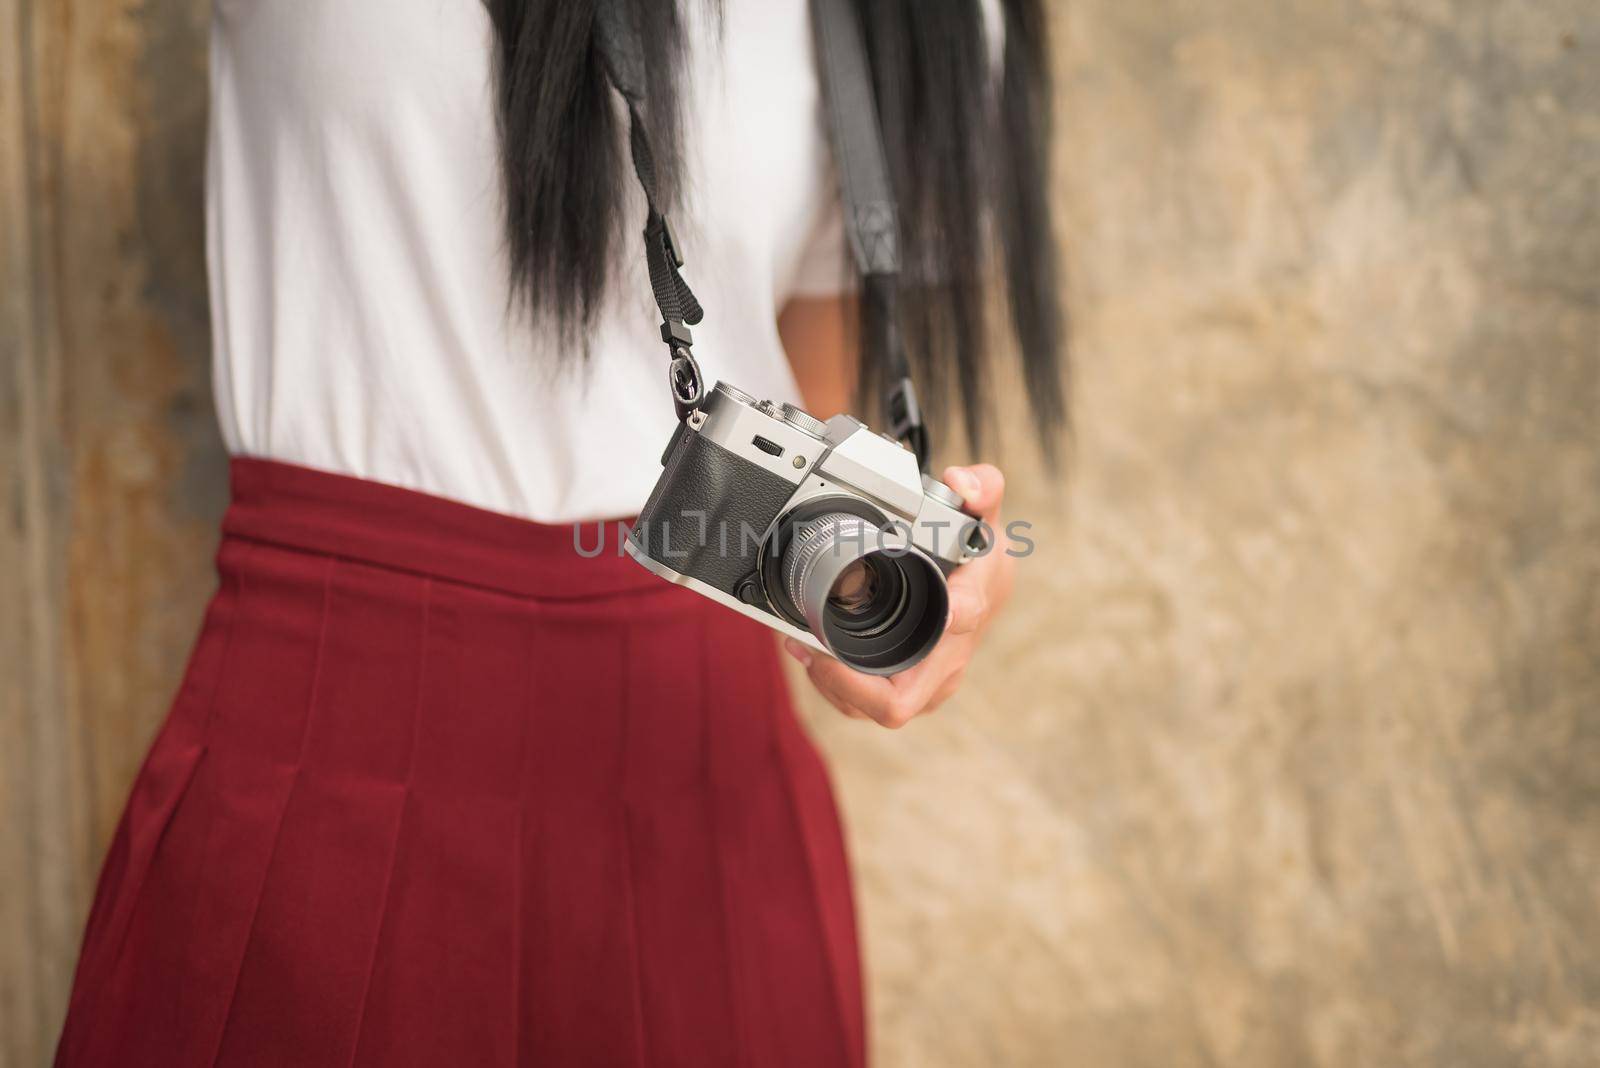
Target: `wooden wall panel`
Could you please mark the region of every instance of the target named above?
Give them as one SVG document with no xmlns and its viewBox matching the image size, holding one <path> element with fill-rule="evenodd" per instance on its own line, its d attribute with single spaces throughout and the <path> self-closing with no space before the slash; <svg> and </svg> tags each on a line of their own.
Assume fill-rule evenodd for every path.
<svg viewBox="0 0 1600 1068">
<path fill-rule="evenodd" d="M 54 1044 L 93 880 L 134 771 L 164 710 L 213 579 L 208 565 L 222 498 L 222 462 L 209 407 L 200 190 L 205 108 L 204 3 L 137 6 L 99 2 L 0 0 L 0 237 L 4 250 L 0 333 L 0 494 L 6 522 L 0 532 L 0 769 L 0 1066 L 44 1064 Z"/>
</svg>

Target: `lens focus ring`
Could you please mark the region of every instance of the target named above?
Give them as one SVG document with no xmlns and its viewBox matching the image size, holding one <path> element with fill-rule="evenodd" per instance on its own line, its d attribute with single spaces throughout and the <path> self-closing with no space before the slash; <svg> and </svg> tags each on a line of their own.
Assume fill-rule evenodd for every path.
<svg viewBox="0 0 1600 1068">
<path fill-rule="evenodd" d="M 948 617 L 948 595 L 942 571 L 925 553 L 892 537 L 874 520 L 842 510 L 813 512 L 814 518 L 798 520 L 781 551 L 773 578 L 776 596 L 786 597 L 808 628 L 836 658 L 859 671 L 887 676 L 919 662 L 937 643 Z"/>
<path fill-rule="evenodd" d="M 804 589 L 811 572 L 827 553 L 840 551 L 840 545 L 863 546 L 868 545 L 877 528 L 858 517 L 846 514 L 830 513 L 802 525 L 796 531 L 793 543 L 783 556 L 785 587 L 793 603 L 805 614 L 810 611 Z"/>
</svg>

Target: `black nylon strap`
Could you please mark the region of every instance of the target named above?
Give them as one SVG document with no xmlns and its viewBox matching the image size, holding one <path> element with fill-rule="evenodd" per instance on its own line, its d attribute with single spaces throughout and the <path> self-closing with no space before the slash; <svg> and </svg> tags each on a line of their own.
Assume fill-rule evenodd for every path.
<svg viewBox="0 0 1600 1068">
<path fill-rule="evenodd" d="M 876 114 L 875 95 L 858 16 L 850 0 L 811 0 L 810 9 L 821 83 L 825 100 L 844 207 L 846 233 L 861 276 L 897 274 L 900 269 L 897 214 Z"/>
<path fill-rule="evenodd" d="M 639 30 L 626 0 L 600 0 L 596 12 L 595 30 L 597 43 L 610 81 L 629 104 L 630 115 L 635 107 L 643 103 L 645 92 L 645 67 Z"/>
<path fill-rule="evenodd" d="M 697 324 L 703 319 L 703 308 L 679 271 L 684 261 L 665 215 L 660 206 L 653 157 L 643 123 L 634 105 L 630 101 L 630 147 L 635 170 L 647 198 L 648 214 L 644 233 L 650 282 L 665 324 Z M 686 345 L 691 342 L 685 330 L 682 343 Z"/>
<path fill-rule="evenodd" d="M 601 0 L 596 11 L 596 39 L 609 79 L 623 98 L 628 110 L 630 153 L 636 175 L 647 201 L 647 218 L 643 233 L 650 284 L 662 318 L 661 334 L 672 355 L 668 382 L 680 420 L 704 400 L 705 389 L 700 370 L 689 350 L 693 340 L 688 326 L 700 323 L 704 310 L 680 272 L 684 260 L 664 211 L 648 130 L 641 113 L 645 103 L 645 73 L 643 44 L 627 0 Z"/>
<path fill-rule="evenodd" d="M 929 441 L 896 322 L 896 301 L 901 263 L 897 212 L 877 115 L 876 99 L 860 20 L 852 0 L 811 0 L 810 7 L 821 84 L 827 109 L 849 245 L 862 280 L 867 309 L 864 319 L 876 334 L 871 343 L 885 358 L 884 378 L 887 388 L 884 404 L 889 433 L 910 447 L 924 468 L 928 459 Z"/>
<path fill-rule="evenodd" d="M 869 306 L 868 321 L 883 335 L 873 339 L 874 348 L 885 354 L 886 410 L 890 433 L 909 446 L 924 467 L 928 458 L 928 438 L 895 319 L 900 263 L 897 209 L 889 177 L 862 28 L 851 0 L 809 0 L 819 69 L 839 177 L 848 241 L 863 284 L 863 299 Z M 704 397 L 698 369 L 688 351 L 692 338 L 686 326 L 700 322 L 704 311 L 678 270 L 684 261 L 661 206 L 653 154 L 641 114 L 645 93 L 644 47 L 628 0 L 599 0 L 595 34 L 610 80 L 628 105 L 632 162 L 650 208 L 644 233 L 651 285 L 663 318 L 662 335 L 674 353 L 671 381 L 680 419 Z M 697 393 L 686 388 L 691 377 Z"/>
</svg>

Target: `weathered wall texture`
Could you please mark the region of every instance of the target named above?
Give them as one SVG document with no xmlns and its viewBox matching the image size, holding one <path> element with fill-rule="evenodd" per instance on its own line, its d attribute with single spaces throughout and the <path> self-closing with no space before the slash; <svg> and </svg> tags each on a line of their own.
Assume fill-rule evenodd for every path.
<svg viewBox="0 0 1600 1068">
<path fill-rule="evenodd" d="M 1067 508 L 1044 482 L 1014 470 L 1015 512 L 1041 521 L 1020 596 L 963 697 L 929 723 L 887 738 L 842 722 L 824 731 L 851 809 L 865 887 L 879 1049 L 887 1063 L 914 1065 L 1592 1065 L 1600 1062 L 1600 230 L 1600 9 L 1591 2 L 1075 1 L 1061 19 L 1061 186 L 1081 343 L 1080 453 Z"/>
<path fill-rule="evenodd" d="M 845 798 L 862 885 L 879 1062 L 891 1066 L 1060 1065 L 1588 1065 L 1600 1055 L 1600 495 L 1600 12 L 1590 0 L 1077 0 L 1060 11 L 1060 190 L 1080 350 L 1079 448 L 1069 494 L 1012 442 L 1013 514 L 1034 521 L 1038 550 L 965 695 L 897 735 L 816 714 Z M 0 1066 L 43 1064 L 55 1033 L 83 910 L 125 789 L 175 683 L 205 595 L 223 472 L 209 414 L 198 194 L 205 90 L 203 0 L 139 7 L 98 0 L 0 0 L 0 828 Z"/>
<path fill-rule="evenodd" d="M 208 339 L 200 203 L 206 97 L 204 35 L 208 6 L 201 0 L 138 6 L 85 0 L 0 0 L 0 1067 L 46 1064 L 59 1024 L 93 881 L 134 772 L 173 691 L 214 577 L 209 565 L 226 479 L 207 384 Z"/>
</svg>

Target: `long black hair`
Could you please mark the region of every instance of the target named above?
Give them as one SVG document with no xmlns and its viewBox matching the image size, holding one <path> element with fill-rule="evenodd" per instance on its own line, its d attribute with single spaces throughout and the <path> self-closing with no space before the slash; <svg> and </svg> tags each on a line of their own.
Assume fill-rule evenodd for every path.
<svg viewBox="0 0 1600 1068">
<path fill-rule="evenodd" d="M 970 444 L 982 445 L 991 398 L 986 279 L 999 280 L 1006 290 L 1010 331 L 1021 357 L 1022 378 L 1045 450 L 1050 454 L 1066 419 L 1066 342 L 1048 190 L 1051 120 L 1047 26 L 1039 0 L 1003 0 L 1003 70 L 996 79 L 979 0 L 858 0 L 891 175 L 900 209 L 903 272 L 898 310 L 901 331 L 925 405 L 936 420 L 958 396 Z M 512 293 L 538 321 L 580 344 L 599 309 L 621 241 L 639 222 L 625 217 L 625 190 L 632 173 L 596 37 L 597 0 L 485 0 L 494 32 L 495 91 Z M 679 76 L 684 60 L 684 29 L 676 0 L 629 0 L 643 40 L 649 130 L 659 182 L 669 203 L 682 178 Z M 885 359 L 869 346 L 860 359 L 860 396 L 879 396 Z"/>
</svg>

